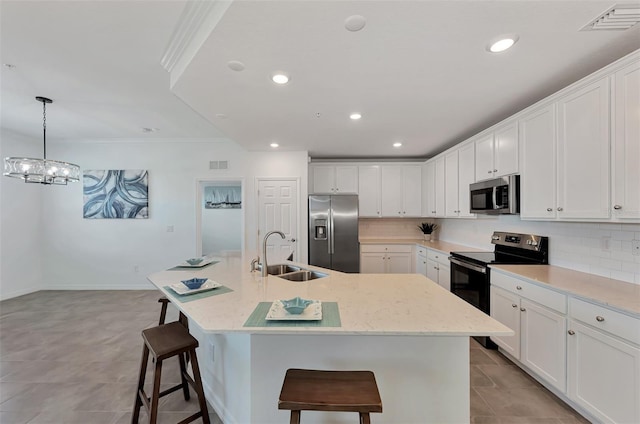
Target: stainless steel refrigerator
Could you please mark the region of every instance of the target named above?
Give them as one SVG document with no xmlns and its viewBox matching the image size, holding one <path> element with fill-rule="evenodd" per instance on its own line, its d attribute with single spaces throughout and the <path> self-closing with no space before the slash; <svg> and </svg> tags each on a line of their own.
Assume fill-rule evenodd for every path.
<svg viewBox="0 0 640 424">
<path fill-rule="evenodd" d="M 358 195 L 310 195 L 309 200 L 309 238 L 309 264 L 344 272 L 359 272 L 358 208 Z"/>
</svg>

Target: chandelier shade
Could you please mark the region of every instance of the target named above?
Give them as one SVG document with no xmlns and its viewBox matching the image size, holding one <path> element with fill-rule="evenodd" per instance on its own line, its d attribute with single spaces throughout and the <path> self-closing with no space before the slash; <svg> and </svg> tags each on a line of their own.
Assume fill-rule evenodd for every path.
<svg viewBox="0 0 640 424">
<path fill-rule="evenodd" d="M 43 159 L 19 157 L 8 157 L 4 159 L 4 170 L 3 175 L 10 177 L 22 179 L 26 183 L 38 183 L 48 185 L 65 185 L 70 182 L 78 182 L 80 178 L 80 169 L 78 165 L 66 162 L 46 159 L 46 103 L 52 103 L 52 100 L 42 97 L 36 97 L 36 100 L 43 103 L 43 142 L 44 152 Z"/>
</svg>

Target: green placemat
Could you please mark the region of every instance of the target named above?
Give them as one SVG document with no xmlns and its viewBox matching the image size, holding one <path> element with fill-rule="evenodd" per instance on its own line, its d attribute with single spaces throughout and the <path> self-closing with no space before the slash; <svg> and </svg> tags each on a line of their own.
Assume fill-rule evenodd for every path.
<svg viewBox="0 0 640 424">
<path fill-rule="evenodd" d="M 267 321 L 265 318 L 273 302 L 260 302 L 256 307 L 245 323 L 243 327 L 341 327 L 341 321 L 337 302 L 322 302 L 322 320 L 316 321 Z"/>
<path fill-rule="evenodd" d="M 214 261 L 206 265 L 199 267 L 180 266 L 180 265 L 167 269 L 169 271 L 175 270 L 176 271 L 181 271 L 192 270 L 196 271 L 204 269 L 212 265 L 219 263 L 221 261 Z"/>
<path fill-rule="evenodd" d="M 175 292 L 168 286 L 163 286 L 169 296 L 170 297 L 182 303 L 190 302 L 193 301 L 209 297 L 227 293 L 234 291 L 226 286 L 221 286 L 215 289 L 210 290 L 194 294 L 188 295 L 180 295 Z"/>
</svg>

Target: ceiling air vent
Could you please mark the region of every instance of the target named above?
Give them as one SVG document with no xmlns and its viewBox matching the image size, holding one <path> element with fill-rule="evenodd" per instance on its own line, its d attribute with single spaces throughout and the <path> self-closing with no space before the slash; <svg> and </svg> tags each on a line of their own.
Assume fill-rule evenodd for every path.
<svg viewBox="0 0 640 424">
<path fill-rule="evenodd" d="M 612 7 L 583 27 L 581 31 L 619 30 L 625 30 L 630 28 L 640 22 L 640 6 L 637 4 L 619 4 Z"/>
<path fill-rule="evenodd" d="M 228 161 L 224 160 L 225 161 L 210 161 L 209 166 L 210 170 L 224 170 L 228 169 Z"/>
</svg>

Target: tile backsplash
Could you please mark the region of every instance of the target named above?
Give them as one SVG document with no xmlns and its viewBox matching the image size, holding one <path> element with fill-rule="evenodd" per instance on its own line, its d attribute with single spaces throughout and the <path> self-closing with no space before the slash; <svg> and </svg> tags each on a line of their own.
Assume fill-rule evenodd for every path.
<svg viewBox="0 0 640 424">
<path fill-rule="evenodd" d="M 435 220 L 440 226 L 436 233 L 437 239 L 488 250 L 494 250 L 489 238 L 494 231 L 503 231 L 535 234 L 549 237 L 549 260 L 550 264 L 632 283 L 640 284 L 640 256 L 632 253 L 634 243 L 640 243 L 640 224 L 594 223 L 522 221 L 519 216 L 501 215 L 496 217 L 482 217 L 475 219 L 441 219 Z M 434 221 L 428 219 L 360 219 L 360 238 L 420 238 L 421 234 L 416 226 L 421 222 Z"/>
</svg>

